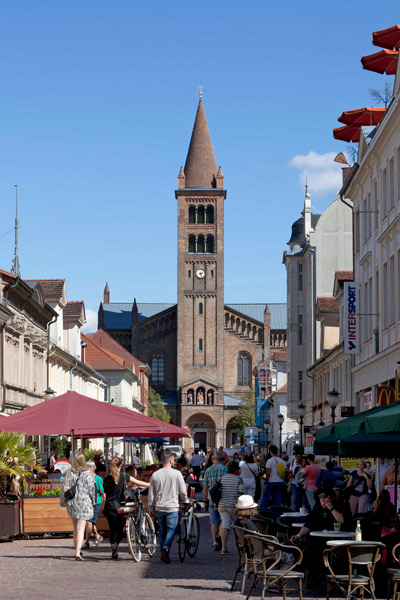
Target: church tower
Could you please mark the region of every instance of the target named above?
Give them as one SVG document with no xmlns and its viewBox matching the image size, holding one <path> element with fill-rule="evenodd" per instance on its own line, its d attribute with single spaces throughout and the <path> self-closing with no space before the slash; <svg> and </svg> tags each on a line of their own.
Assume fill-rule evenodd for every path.
<svg viewBox="0 0 400 600">
<path fill-rule="evenodd" d="M 223 177 L 221 169 L 217 167 L 202 100 L 201 93 L 185 166 L 180 169 L 176 194 L 178 205 L 178 284 L 177 383 L 181 406 L 181 425 L 197 425 L 189 422 L 200 412 L 203 425 L 208 414 L 212 423 L 218 422 L 224 407 L 224 321 L 224 201 L 227 193 L 223 188 Z M 208 434 L 200 446 L 216 443 Z"/>
</svg>

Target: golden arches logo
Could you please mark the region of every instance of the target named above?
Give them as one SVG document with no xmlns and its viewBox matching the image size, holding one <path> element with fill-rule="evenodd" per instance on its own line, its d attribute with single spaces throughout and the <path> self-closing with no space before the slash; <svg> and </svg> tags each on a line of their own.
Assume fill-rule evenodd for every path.
<svg viewBox="0 0 400 600">
<path fill-rule="evenodd" d="M 385 387 L 379 387 L 378 385 L 378 405 L 383 407 L 394 402 L 395 402 L 395 394 L 393 389 L 389 389 L 389 390 Z"/>
</svg>

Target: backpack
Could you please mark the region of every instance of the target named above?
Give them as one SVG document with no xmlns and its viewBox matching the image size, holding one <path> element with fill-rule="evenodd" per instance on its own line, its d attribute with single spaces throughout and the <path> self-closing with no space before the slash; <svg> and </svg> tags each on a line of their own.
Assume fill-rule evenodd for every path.
<svg viewBox="0 0 400 600">
<path fill-rule="evenodd" d="M 277 464 L 276 465 L 277 475 L 282 479 L 284 479 L 286 474 L 286 468 L 283 462 L 279 461 L 276 459 L 275 459 Z"/>
<path fill-rule="evenodd" d="M 219 480 L 211 486 L 209 492 L 211 499 L 215 506 L 218 506 L 219 502 L 221 498 L 221 490 L 222 488 L 221 481 Z"/>
</svg>

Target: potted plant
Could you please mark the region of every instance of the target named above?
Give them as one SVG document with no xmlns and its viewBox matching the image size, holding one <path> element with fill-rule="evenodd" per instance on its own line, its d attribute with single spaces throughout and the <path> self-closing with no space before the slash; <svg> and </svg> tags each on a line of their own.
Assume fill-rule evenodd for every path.
<svg viewBox="0 0 400 600">
<path fill-rule="evenodd" d="M 35 469 L 39 473 L 44 471 L 36 457 L 36 449 L 32 443 L 24 444 L 24 434 L 9 432 L 0 432 L 0 537 L 13 537 L 20 534 L 19 501 L 14 499 L 12 495 L 18 495 L 18 491 L 14 488 L 16 483 L 23 487 L 32 476 L 31 469 Z"/>
</svg>

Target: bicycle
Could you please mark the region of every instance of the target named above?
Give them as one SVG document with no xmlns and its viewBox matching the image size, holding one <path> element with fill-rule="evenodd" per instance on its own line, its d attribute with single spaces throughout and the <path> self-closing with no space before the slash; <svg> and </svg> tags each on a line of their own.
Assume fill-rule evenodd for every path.
<svg viewBox="0 0 400 600">
<path fill-rule="evenodd" d="M 182 505 L 180 513 L 180 520 L 178 524 L 177 537 L 179 556 L 180 561 L 183 562 L 187 553 L 192 559 L 195 555 L 199 545 L 200 533 L 198 517 L 194 513 L 194 502 L 191 500 L 188 504 Z"/>
<path fill-rule="evenodd" d="M 132 503 L 127 503 L 117 511 L 125 516 L 126 522 L 125 527 L 128 544 L 131 555 L 135 562 L 140 562 L 142 555 L 142 545 L 146 550 L 148 555 L 152 558 L 156 551 L 156 546 L 157 542 L 155 529 L 153 521 L 150 516 L 146 511 L 141 499 L 141 490 L 135 490 L 135 501 Z"/>
</svg>

